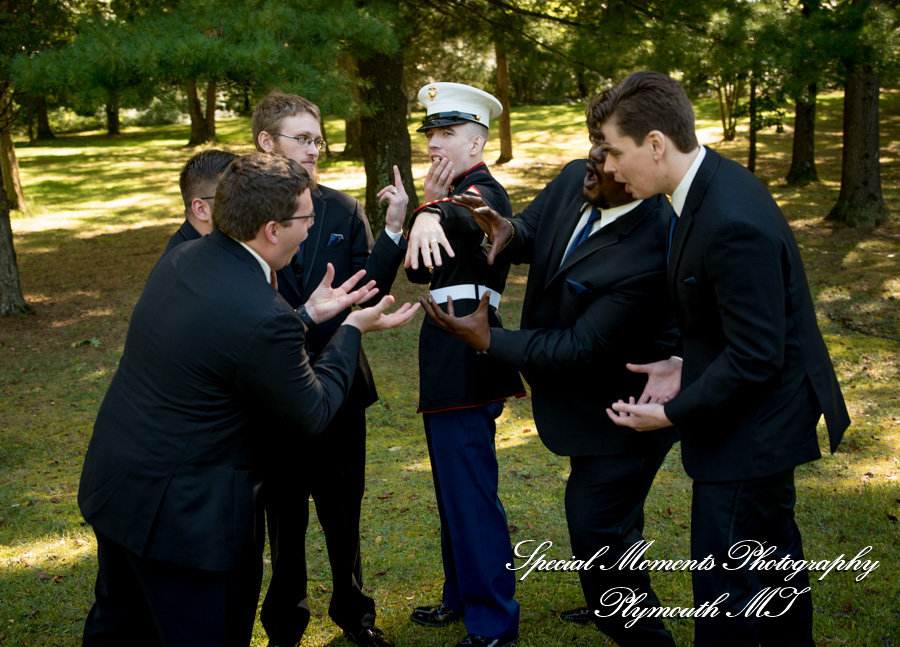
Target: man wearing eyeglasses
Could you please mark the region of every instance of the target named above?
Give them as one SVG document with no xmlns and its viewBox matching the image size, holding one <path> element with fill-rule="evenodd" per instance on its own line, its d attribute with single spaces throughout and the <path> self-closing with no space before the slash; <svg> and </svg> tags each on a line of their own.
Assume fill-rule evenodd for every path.
<svg viewBox="0 0 900 647">
<path fill-rule="evenodd" d="M 237 158 L 236 154 L 211 148 L 194 155 L 184 166 L 179 177 L 179 184 L 184 206 L 185 221 L 169 240 L 163 256 L 180 244 L 208 234 L 213 230 L 212 215 L 212 203 L 219 179 L 232 161 Z"/>
<path fill-rule="evenodd" d="M 178 246 L 155 266 L 132 313 L 123 354 L 99 410 L 84 463 L 78 494 L 79 509 L 98 537 L 96 600 L 85 623 L 83 646 L 140 645 L 167 647 L 245 647 L 250 643 L 261 583 L 263 536 L 260 491 L 264 478 L 263 443 L 292 447 L 300 438 L 321 433 L 351 388 L 361 334 L 406 324 L 417 310 L 406 306 L 386 315 L 393 298 L 386 295 L 378 305 L 349 313 L 331 342 L 312 366 L 304 346 L 306 324 L 321 323 L 360 300 L 371 297 L 371 282 L 352 292 L 362 272 L 333 289 L 329 276 L 309 297 L 302 312 L 296 312 L 271 288 L 273 270 L 286 264 L 307 236 L 313 214 L 307 174 L 292 160 L 256 153 L 232 161 L 217 188 L 214 213 L 215 229 L 207 236 Z M 284 420 L 282 425 L 267 424 L 268 419 Z"/>
<path fill-rule="evenodd" d="M 351 640 L 365 647 L 389 645 L 375 626 L 375 602 L 363 593 L 359 529 L 365 472 L 366 425 L 365 409 L 379 397 L 362 347 L 352 390 L 326 432 L 300 455 L 274 457 L 270 462 L 272 477 L 267 480 L 267 513 L 273 572 L 260 617 L 273 647 L 298 644 L 310 618 L 306 587 L 305 539 L 311 494 L 326 538 L 333 582 L 329 615 Z M 395 184 L 383 199 L 388 202 L 386 226 L 374 243 L 368 220 L 358 199 L 315 182 L 318 156 L 325 148 L 320 126 L 320 112 L 316 105 L 297 95 L 272 92 L 257 105 L 252 116 L 252 133 L 257 150 L 290 158 L 302 165 L 313 180 L 312 197 L 316 218 L 309 235 L 290 265 L 277 274 L 279 291 L 296 308 L 324 277 L 327 263 L 333 264 L 336 282 L 343 282 L 360 269 L 366 269 L 366 281 L 375 280 L 380 294 L 388 294 L 407 247 L 401 233 L 408 200 L 395 167 Z M 307 334 L 307 348 L 313 357 L 321 351 L 341 325 L 340 315 Z"/>
</svg>

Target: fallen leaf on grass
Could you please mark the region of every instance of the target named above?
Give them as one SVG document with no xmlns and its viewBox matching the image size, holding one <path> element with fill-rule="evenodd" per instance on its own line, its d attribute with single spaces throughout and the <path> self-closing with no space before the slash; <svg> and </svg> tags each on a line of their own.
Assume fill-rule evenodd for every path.
<svg viewBox="0 0 900 647">
<path fill-rule="evenodd" d="M 41 572 L 37 573 L 36 578 L 41 581 L 48 580 L 50 580 L 54 577 L 45 572 L 41 571 Z"/>
<path fill-rule="evenodd" d="M 385 569 L 375 573 L 373 576 L 376 577 L 381 577 L 387 574 L 387 573 L 389 569 Z M 406 598 L 408 599 L 412 599 L 411 596 L 410 598 Z"/>
<path fill-rule="evenodd" d="M 382 495 L 377 495 L 378 500 L 385 500 L 391 497 L 394 493 L 393 491 Z"/>
</svg>

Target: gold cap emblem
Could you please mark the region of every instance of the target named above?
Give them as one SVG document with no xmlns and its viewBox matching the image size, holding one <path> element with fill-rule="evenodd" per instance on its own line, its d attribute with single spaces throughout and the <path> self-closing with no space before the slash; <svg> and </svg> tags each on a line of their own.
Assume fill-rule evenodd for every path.
<svg viewBox="0 0 900 647">
<path fill-rule="evenodd" d="M 428 91 L 428 96 L 429 100 L 434 101 L 438 93 L 437 89 L 433 86 L 431 86 Z"/>
</svg>

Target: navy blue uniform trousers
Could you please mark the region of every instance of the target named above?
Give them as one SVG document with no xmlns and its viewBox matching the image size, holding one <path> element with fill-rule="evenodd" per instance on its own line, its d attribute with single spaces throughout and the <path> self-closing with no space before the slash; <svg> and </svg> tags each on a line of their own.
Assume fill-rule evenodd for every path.
<svg viewBox="0 0 900 647">
<path fill-rule="evenodd" d="M 519 605 L 514 599 L 515 574 L 505 566 L 514 564 L 506 515 L 498 494 L 498 466 L 495 447 L 495 419 L 502 410 L 502 403 L 491 403 L 482 406 L 423 415 L 441 525 L 441 544 L 444 573 L 443 603 L 463 616 L 467 632 L 491 638 L 504 638 L 518 633 Z"/>
</svg>

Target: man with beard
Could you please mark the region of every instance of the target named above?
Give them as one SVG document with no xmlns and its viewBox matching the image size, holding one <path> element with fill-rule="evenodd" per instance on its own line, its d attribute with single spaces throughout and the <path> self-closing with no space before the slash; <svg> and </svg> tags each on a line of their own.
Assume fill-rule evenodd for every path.
<svg viewBox="0 0 900 647">
<path fill-rule="evenodd" d="M 375 626 L 375 602 L 361 591 L 363 586 L 359 527 L 365 475 L 366 426 L 365 409 L 379 398 L 365 354 L 361 348 L 352 390 L 322 437 L 310 443 L 303 455 L 273 456 L 270 465 L 273 478 L 268 479 L 266 505 L 273 573 L 260 616 L 273 647 L 299 643 L 310 618 L 306 589 L 305 538 L 309 515 L 308 499 L 311 494 L 326 538 L 333 583 L 329 615 L 351 640 L 364 647 L 389 645 Z M 315 184 L 318 155 L 326 146 L 321 134 L 319 107 L 302 97 L 273 91 L 258 104 L 252 116 L 252 133 L 257 150 L 290 158 L 302 165 L 314 180 L 311 192 L 316 218 L 307 238 L 289 266 L 278 273 L 278 289 L 291 305 L 299 306 L 325 274 L 327 264 L 333 264 L 336 282 L 343 282 L 360 269 L 366 269 L 366 281 L 375 280 L 381 294 L 388 294 L 406 249 L 401 230 L 408 200 L 395 166 L 396 186 L 389 187 L 381 199 L 388 202 L 386 227 L 374 244 L 368 220 L 358 200 L 342 192 Z M 341 315 L 307 333 L 307 347 L 312 358 L 319 354 L 341 325 Z"/>
<path fill-rule="evenodd" d="M 587 110 L 591 147 L 589 159 L 570 162 L 522 213 L 507 221 L 476 197 L 462 195 L 453 200 L 467 207 L 493 243 L 489 260 L 531 264 L 519 331 L 487 325 L 487 296 L 473 315 L 455 318 L 452 306 L 442 313 L 430 297 L 420 299 L 428 312 L 439 324 L 491 359 L 519 369 L 532 387 L 534 416 L 542 442 L 554 453 L 570 457 L 571 471 L 566 490 L 565 505 L 574 557 L 586 561 L 605 546 L 609 550 L 591 568 L 578 571 L 587 607 L 562 613 L 564 619 L 582 624 L 592 623 L 622 646 L 675 645 L 671 635 L 659 618 L 645 618 L 628 628 L 621 613 L 609 613 L 600 600 L 606 592 L 621 586 L 647 596 L 637 607 L 659 606 L 646 570 L 602 568 L 613 564 L 633 545 L 643 540 L 644 502 L 659 467 L 678 436 L 673 429 L 643 435 L 617 426 L 604 414 L 606 404 L 644 389 L 646 378 L 625 368 L 628 361 L 647 362 L 670 357 L 676 336 L 665 285 L 665 252 L 671 207 L 661 194 L 635 201 L 611 175 L 603 172 L 604 156 L 599 133 L 590 126 L 595 100 Z M 424 240 L 443 239 L 443 233 L 422 227 L 410 233 L 409 254 L 417 253 Z M 669 396 L 665 388 L 645 390 L 640 401 L 661 402 Z M 467 225 L 445 217 L 443 229 L 452 240 L 455 227 Z"/>
</svg>

